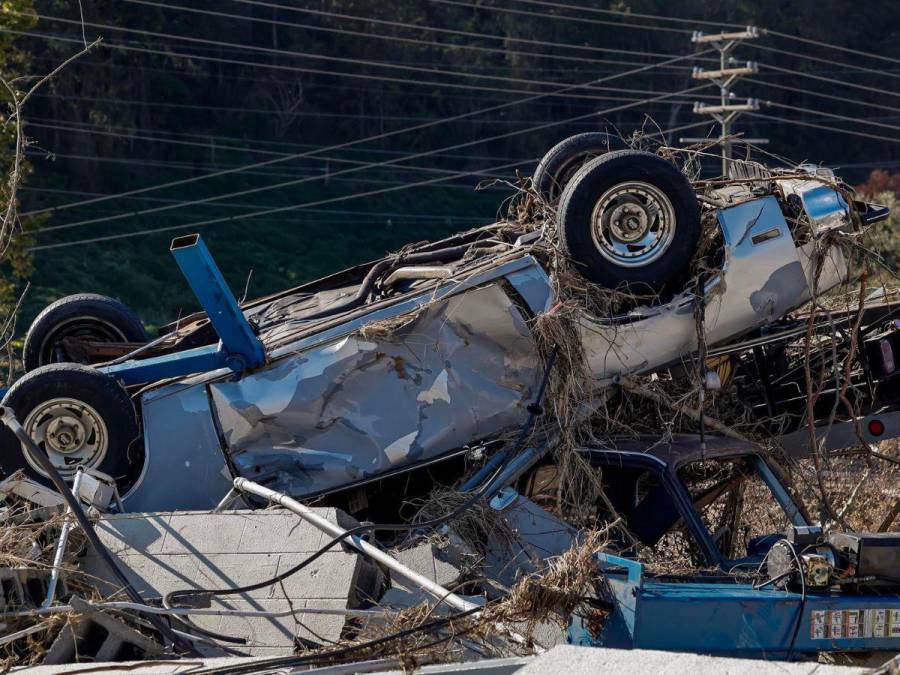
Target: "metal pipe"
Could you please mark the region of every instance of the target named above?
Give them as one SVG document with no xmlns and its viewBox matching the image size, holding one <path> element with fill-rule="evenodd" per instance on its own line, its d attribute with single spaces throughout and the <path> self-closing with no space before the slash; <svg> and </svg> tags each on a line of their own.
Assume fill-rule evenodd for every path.
<svg viewBox="0 0 900 675">
<path fill-rule="evenodd" d="M 455 594 L 424 576 L 410 569 L 382 550 L 356 536 L 347 538 L 346 543 L 376 561 L 384 565 L 411 583 L 421 588 L 437 599 L 461 611 L 477 610 L 478 606 Z M 234 479 L 234 487 L 241 491 L 256 495 L 278 504 L 291 511 L 332 537 L 339 537 L 347 531 L 312 511 L 314 510 L 287 496 L 241 477 Z"/>
<path fill-rule="evenodd" d="M 408 266 L 398 268 L 392 272 L 384 281 L 382 285 L 385 287 L 392 287 L 398 280 L 419 279 L 441 279 L 451 277 L 452 271 L 449 267 L 443 266 Z"/>
<path fill-rule="evenodd" d="M 387 610 L 375 610 L 317 607 L 307 607 L 277 611 L 257 610 L 244 610 L 225 608 L 207 608 L 177 607 L 171 608 L 150 606 L 126 601 L 110 601 L 106 602 L 85 603 L 98 610 L 125 610 L 149 614 L 171 616 L 223 616 L 276 618 L 307 613 L 328 616 L 346 616 L 364 618 L 384 615 Z M 54 606 L 0 613 L 0 620 L 45 616 L 78 611 L 70 605 L 56 605 Z"/>
<path fill-rule="evenodd" d="M 54 556 L 53 567 L 48 585 L 47 593 L 44 601 L 41 607 L 48 607 L 54 602 L 64 556 L 70 531 L 75 523 L 72 506 L 68 506 L 66 510 L 63 523 Z M 79 499 L 79 493 L 84 471 L 82 467 L 79 467 L 74 478 L 71 490 L 76 500 Z"/>
</svg>

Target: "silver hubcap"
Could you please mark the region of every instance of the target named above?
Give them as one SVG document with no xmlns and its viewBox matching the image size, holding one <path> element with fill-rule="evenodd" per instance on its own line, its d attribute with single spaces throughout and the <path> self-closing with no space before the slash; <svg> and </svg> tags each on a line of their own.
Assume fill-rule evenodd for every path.
<svg viewBox="0 0 900 675">
<path fill-rule="evenodd" d="M 72 479 L 78 467 L 95 468 L 105 459 L 108 447 L 108 434 L 106 426 L 101 417 L 94 408 L 78 400 L 67 398 L 56 398 L 44 402 L 31 411 L 24 423 L 24 429 L 47 454 L 51 462 L 65 479 Z M 24 449 L 26 461 L 42 475 L 46 473 L 29 450 Z"/>
<path fill-rule="evenodd" d="M 666 195 L 656 187 L 647 183 L 635 181 L 617 185 L 607 191 L 600 197 L 593 210 L 591 225 L 592 238 L 599 252 L 608 260 L 617 265 L 627 267 L 638 267 L 647 265 L 660 257 L 672 243 L 676 227 L 674 208 Z"/>
</svg>

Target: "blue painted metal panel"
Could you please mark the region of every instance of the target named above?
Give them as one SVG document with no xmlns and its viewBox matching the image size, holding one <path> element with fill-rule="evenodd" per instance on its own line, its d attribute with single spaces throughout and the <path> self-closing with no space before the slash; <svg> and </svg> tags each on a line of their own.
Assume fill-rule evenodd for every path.
<svg viewBox="0 0 900 675">
<path fill-rule="evenodd" d="M 235 371 L 254 368 L 265 363 L 265 349 L 253 330 L 215 263 L 208 249 L 198 233 L 173 239 L 171 246 L 172 253 L 216 331 L 221 341 L 228 359 L 228 365 Z"/>
<path fill-rule="evenodd" d="M 887 595 L 856 595 L 849 593 L 820 593 L 803 595 L 770 587 L 756 589 L 750 584 L 709 582 L 667 582 L 648 580 L 643 576 L 643 564 L 602 553 L 598 558 L 615 608 L 601 634 L 591 634 L 586 623 L 574 618 L 568 636 L 571 644 L 697 652 L 766 658 L 784 658 L 803 653 L 838 650 L 845 651 L 895 650 L 900 648 L 900 597 Z"/>
</svg>

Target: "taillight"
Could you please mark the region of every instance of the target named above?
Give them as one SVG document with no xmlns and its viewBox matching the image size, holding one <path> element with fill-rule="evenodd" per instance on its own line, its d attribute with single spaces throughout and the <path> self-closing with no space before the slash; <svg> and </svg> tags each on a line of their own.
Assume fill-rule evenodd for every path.
<svg viewBox="0 0 900 675">
<path fill-rule="evenodd" d="M 883 435 L 885 431 L 885 425 L 881 420 L 877 419 L 869 420 L 868 427 L 868 431 L 870 435 L 875 437 L 879 437 Z"/>
</svg>

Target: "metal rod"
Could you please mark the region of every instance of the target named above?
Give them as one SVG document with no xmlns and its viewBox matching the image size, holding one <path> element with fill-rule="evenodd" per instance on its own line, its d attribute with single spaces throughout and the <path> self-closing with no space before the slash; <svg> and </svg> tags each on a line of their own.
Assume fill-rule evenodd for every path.
<svg viewBox="0 0 900 675">
<path fill-rule="evenodd" d="M 54 556 L 53 565 L 46 596 L 42 607 L 48 607 L 54 602 L 64 556 L 70 531 L 76 523 L 71 506 L 68 506 L 66 510 L 63 523 Z M 79 467 L 74 478 L 71 490 L 76 500 L 79 499 L 79 493 L 84 471 L 82 467 Z"/>
<path fill-rule="evenodd" d="M 385 566 L 413 584 L 421 588 L 437 599 L 461 611 L 466 611 L 478 608 L 478 606 L 453 593 L 424 576 L 410 569 L 382 550 L 355 535 L 346 540 L 347 544 Z M 306 506 L 282 493 L 275 491 L 241 477 L 234 479 L 234 487 L 241 491 L 256 495 L 278 504 L 291 511 L 332 537 L 342 536 L 346 530 L 322 517 Z"/>
</svg>

